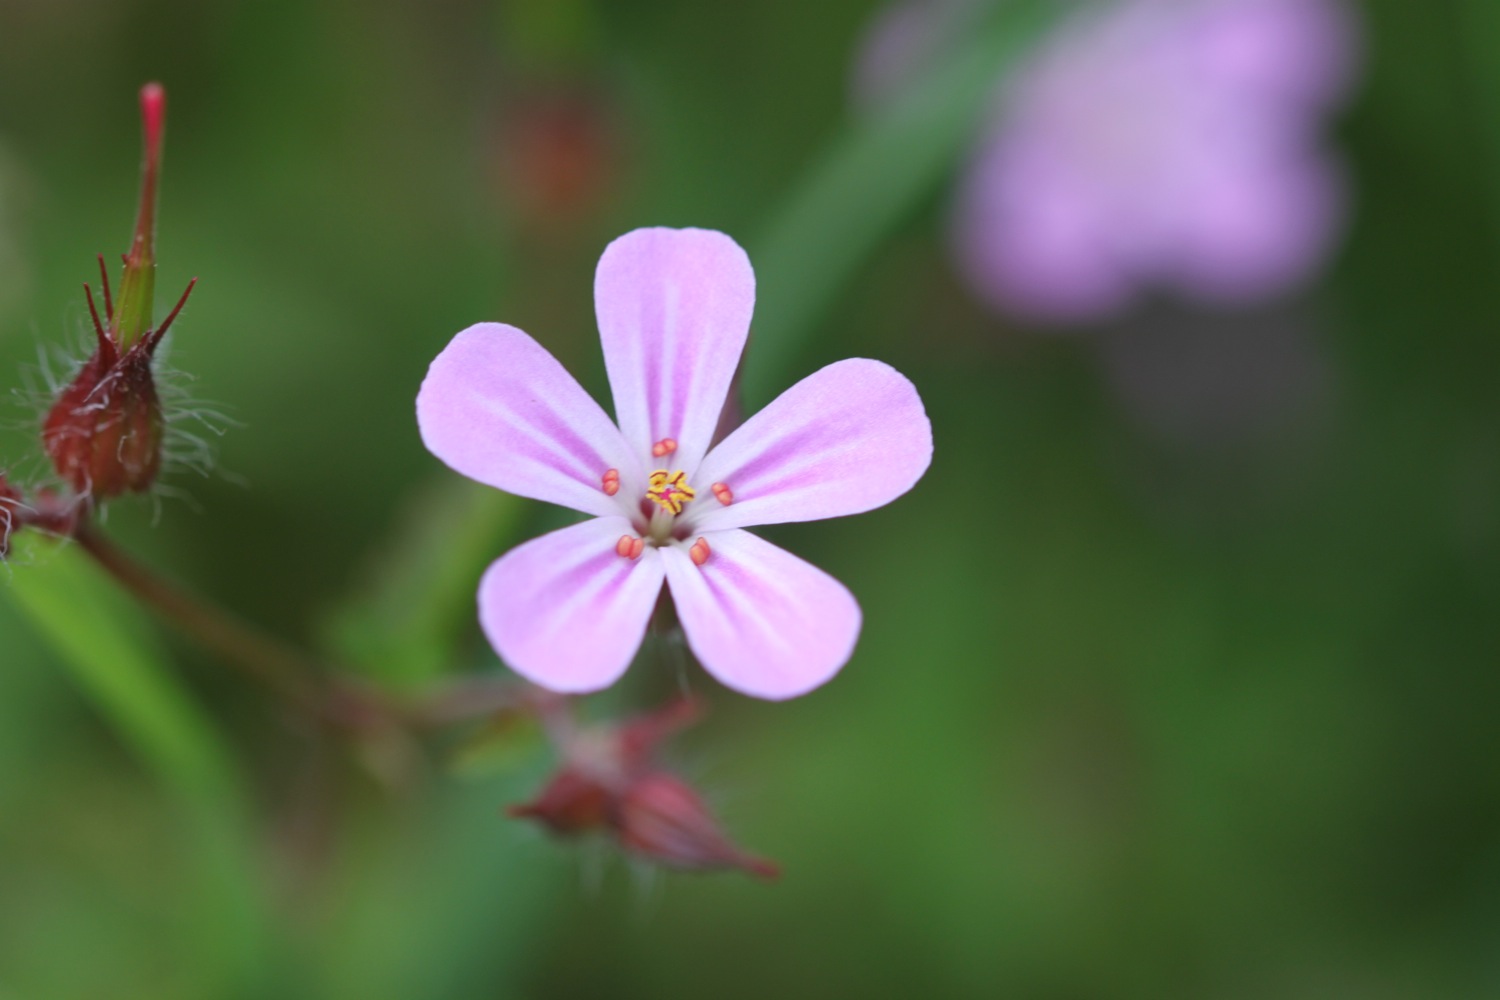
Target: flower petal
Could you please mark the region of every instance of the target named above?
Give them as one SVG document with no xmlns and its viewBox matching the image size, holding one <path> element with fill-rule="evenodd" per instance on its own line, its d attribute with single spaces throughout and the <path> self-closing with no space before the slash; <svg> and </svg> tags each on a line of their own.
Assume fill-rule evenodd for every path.
<svg viewBox="0 0 1500 1000">
<path fill-rule="evenodd" d="M 625 517 L 596 518 L 539 537 L 507 553 L 486 571 L 479 589 L 480 623 L 497 653 L 516 672 L 547 689 L 568 693 L 592 691 L 609 686 L 626 670 L 640 645 L 661 588 L 664 572 L 658 550 L 648 546 L 635 561 L 618 555 L 614 549 L 621 535 L 634 534 Z"/>
<path fill-rule="evenodd" d="M 610 244 L 602 256 L 596 273 L 595 296 L 599 329 L 618 420 L 627 441 L 642 455 L 649 455 L 653 444 L 669 438 L 678 442 L 670 466 L 692 472 L 710 444 L 747 336 L 755 298 L 754 274 L 745 252 L 728 236 L 711 230 L 654 228 L 631 231 Z"/>
<path fill-rule="evenodd" d="M 1294 287 L 1315 272 L 1342 231 L 1344 196 L 1341 173 L 1319 151 L 1310 149 L 1305 152 L 1206 164 L 1194 173 L 1184 170 L 1177 190 L 1179 218 L 1174 276 L 1183 288 L 1210 302 L 1245 303 L 1280 293 Z"/>
<path fill-rule="evenodd" d="M 1359 27 L 1353 10 L 1339 0 L 1259 0 L 1252 2 L 1207 4 L 1181 20 L 1179 43 L 1193 73 L 1211 85 L 1230 88 L 1261 100 L 1272 99 L 1311 110 L 1333 106 L 1344 96 L 1356 74 L 1360 48 Z"/>
<path fill-rule="evenodd" d="M 696 565 L 684 545 L 660 549 L 672 595 L 690 647 L 705 669 L 728 687 L 755 697 L 779 701 L 805 693 L 828 681 L 850 659 L 861 627 L 861 611 L 851 593 L 837 580 L 803 560 L 748 532 L 733 529 L 703 536 L 711 552 L 703 566 Z"/>
<path fill-rule="evenodd" d="M 602 516 L 629 512 L 624 500 L 609 497 L 602 488 L 602 476 L 613 467 L 632 482 L 644 482 L 644 472 L 609 417 L 552 355 L 523 331 L 503 324 L 483 323 L 462 330 L 434 361 L 417 397 L 417 418 L 423 441 L 431 452 L 455 470 L 475 480 L 515 494 Z"/>
<path fill-rule="evenodd" d="M 1117 210 L 1097 184 L 1051 147 L 1049 137 L 1005 132 L 987 144 L 969 167 L 953 216 L 952 243 L 960 269 L 975 292 L 995 310 L 1037 321 L 1067 324 L 1102 316 L 1121 308 L 1131 295 L 1135 278 L 1130 261 L 1118 253 Z"/>
<path fill-rule="evenodd" d="M 910 489 L 927 469 L 932 455 L 931 426 L 914 386 L 890 365 L 867 359 L 848 359 L 828 366 L 797 383 L 726 438 L 706 457 L 693 482 L 700 496 L 689 509 L 686 524 L 695 531 L 828 518 L 863 512 L 886 504 Z M 727 507 L 716 499 L 711 487 L 721 483 L 729 488 L 733 500 Z"/>
</svg>

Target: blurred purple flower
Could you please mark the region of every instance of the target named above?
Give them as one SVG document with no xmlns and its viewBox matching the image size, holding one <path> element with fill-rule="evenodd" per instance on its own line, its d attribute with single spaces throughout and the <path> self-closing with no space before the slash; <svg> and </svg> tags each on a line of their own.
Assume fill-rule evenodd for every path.
<svg viewBox="0 0 1500 1000">
<path fill-rule="evenodd" d="M 754 275 L 744 251 L 725 234 L 703 230 L 641 229 L 613 241 L 599 261 L 595 285 L 596 309 L 619 428 L 545 349 L 515 327 L 486 322 L 461 331 L 433 363 L 417 399 L 417 419 L 427 448 L 458 472 L 505 491 L 570 507 L 594 517 L 520 546 L 490 566 L 479 593 L 481 623 L 498 653 L 517 672 L 552 691 L 583 692 L 607 687 L 625 671 L 639 646 L 664 582 L 670 586 L 688 644 L 705 668 L 731 689 L 775 700 L 799 695 L 829 680 L 851 656 L 862 618 L 853 596 L 832 577 L 742 528 L 855 514 L 884 505 L 912 488 L 931 462 L 931 427 L 911 382 L 883 363 L 862 359 L 839 361 L 802 380 L 715 446 L 710 447 L 749 328 L 755 298 Z"/>
<path fill-rule="evenodd" d="M 1321 265 L 1341 227 L 1345 195 L 1340 171 L 1320 143 L 1321 123 L 1345 93 L 1354 65 L 1355 27 L 1343 0 L 1128 0 L 1088 10 L 1058 31 L 1011 80 L 961 185 L 953 220 L 953 240 L 961 269 L 978 294 L 995 308 L 1044 320 L 1081 321 L 1116 312 L 1146 287 L 1164 287 L 1209 303 L 1242 304 L 1285 292 Z M 959 26 L 973 0 L 925 0 L 926 22 L 914 17 L 909 4 L 873 32 L 856 74 L 857 89 L 868 98 L 934 48 L 933 25 Z"/>
</svg>

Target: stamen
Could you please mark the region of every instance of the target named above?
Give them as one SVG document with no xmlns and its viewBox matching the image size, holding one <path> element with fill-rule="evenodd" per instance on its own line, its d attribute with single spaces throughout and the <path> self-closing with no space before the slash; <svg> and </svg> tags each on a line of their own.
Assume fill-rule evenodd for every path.
<svg viewBox="0 0 1500 1000">
<path fill-rule="evenodd" d="M 620 477 L 618 469 L 611 468 L 603 475 L 602 482 L 602 489 L 607 495 L 612 497 L 617 494 L 620 488 Z"/>
<path fill-rule="evenodd" d="M 622 535 L 617 543 L 615 551 L 620 557 L 635 560 L 641 555 L 644 549 L 644 539 L 638 536 L 628 535 Z"/>
<path fill-rule="evenodd" d="M 669 472 L 663 468 L 652 472 L 649 481 L 647 497 L 654 501 L 671 514 L 676 515 L 681 513 L 684 505 L 695 498 L 696 494 L 695 490 L 687 484 L 684 471 Z"/>
<path fill-rule="evenodd" d="M 733 494 L 731 490 L 725 483 L 717 482 L 712 485 L 712 491 L 714 496 L 722 505 L 727 506 L 733 502 Z"/>
<path fill-rule="evenodd" d="M 690 556 L 694 564 L 701 567 L 707 562 L 711 555 L 711 551 L 706 539 L 699 537 L 690 549 Z"/>
<path fill-rule="evenodd" d="M 664 438 L 653 445 L 652 450 L 653 457 L 659 458 L 675 452 L 678 448 L 678 444 L 675 439 L 669 438 Z"/>
</svg>

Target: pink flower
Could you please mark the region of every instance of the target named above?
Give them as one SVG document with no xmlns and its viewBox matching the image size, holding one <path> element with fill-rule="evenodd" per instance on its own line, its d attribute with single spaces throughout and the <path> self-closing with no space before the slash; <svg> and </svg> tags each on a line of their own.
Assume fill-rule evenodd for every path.
<svg viewBox="0 0 1500 1000">
<path fill-rule="evenodd" d="M 1265 298 L 1296 285 L 1323 261 L 1338 230 L 1343 208 L 1341 177 L 1318 142 L 1318 124 L 1341 92 L 1349 65 L 1349 33 L 1336 0 L 1136 0 L 1077 23 L 1058 38 L 1015 85 L 1000 125 L 978 153 L 961 196 L 955 238 L 966 273 L 977 291 L 1002 308 L 1058 319 L 1088 318 L 1117 310 L 1144 287 L 1167 286 L 1208 302 L 1239 303 Z"/>
<path fill-rule="evenodd" d="M 850 657 L 862 622 L 858 604 L 838 580 L 743 529 L 750 526 L 837 517 L 881 507 L 913 487 L 931 461 L 931 427 L 911 382 L 882 362 L 855 358 L 835 363 L 805 378 L 716 445 L 710 446 L 747 335 L 754 303 L 754 275 L 744 251 L 718 231 L 655 229 L 630 232 L 607 247 L 595 275 L 596 311 L 619 427 L 537 341 L 515 327 L 485 322 L 462 331 L 434 361 L 417 398 L 417 418 L 426 447 L 456 471 L 494 487 L 593 515 L 590 519 L 526 543 L 502 557 L 484 574 L 479 593 L 480 622 L 499 655 L 517 672 L 552 691 L 583 692 L 605 688 L 623 674 L 637 651 L 664 582 L 670 587 L 690 648 L 707 670 L 732 689 L 769 700 L 794 697 L 827 682 Z"/>
<path fill-rule="evenodd" d="M 1345 94 L 1355 62 L 1355 27 L 1343 0 L 1125 0 L 1092 6 L 1048 38 L 1012 77 L 964 175 L 953 219 L 953 243 L 961 270 L 980 297 L 1001 311 L 1066 322 L 1094 319 L 1119 311 L 1143 292 L 1165 288 L 1214 305 L 1251 303 L 1287 291 L 1317 271 L 1343 228 L 1344 178 L 1320 138 L 1324 120 Z M 937 37 L 952 42 L 970 16 L 975 0 L 914 0 L 887 14 L 868 41 L 855 78 L 860 96 L 877 95 L 942 50 Z"/>
</svg>

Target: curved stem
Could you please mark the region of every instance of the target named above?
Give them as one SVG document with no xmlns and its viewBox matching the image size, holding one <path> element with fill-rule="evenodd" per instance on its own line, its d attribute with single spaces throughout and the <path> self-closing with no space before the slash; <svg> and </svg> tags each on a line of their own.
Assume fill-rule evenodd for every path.
<svg viewBox="0 0 1500 1000">
<path fill-rule="evenodd" d="M 80 517 L 67 534 L 126 591 L 167 620 L 197 644 L 270 691 L 290 707 L 325 724 L 358 731 L 404 729 L 421 730 L 459 722 L 506 709 L 535 710 L 543 696 L 512 679 L 458 678 L 408 701 L 391 697 L 358 681 L 312 655 L 267 634 L 229 612 L 190 595 L 145 567 L 101 534 L 86 517 Z"/>
<path fill-rule="evenodd" d="M 102 535 L 86 519 L 81 519 L 72 534 L 79 546 L 136 599 L 156 611 L 202 647 L 231 664 L 300 711 L 326 717 L 329 703 L 324 693 L 326 668 L 308 655 L 273 638 L 219 608 L 192 597 L 144 567 Z"/>
</svg>

